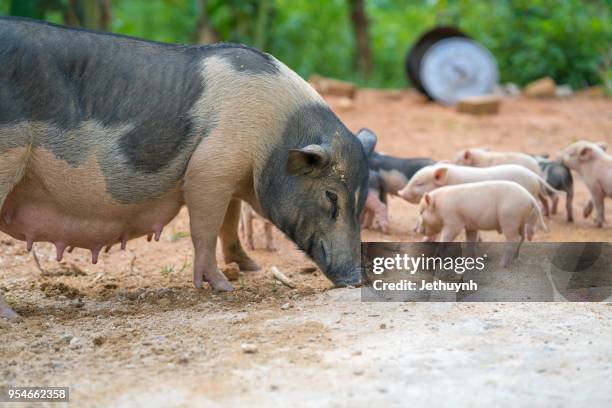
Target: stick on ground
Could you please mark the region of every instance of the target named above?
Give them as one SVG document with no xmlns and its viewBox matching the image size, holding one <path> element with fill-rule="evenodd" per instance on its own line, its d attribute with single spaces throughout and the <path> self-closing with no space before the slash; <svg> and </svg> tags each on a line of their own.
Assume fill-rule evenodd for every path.
<svg viewBox="0 0 612 408">
<path fill-rule="evenodd" d="M 276 266 L 272 266 L 271 269 L 272 273 L 275 278 L 286 286 L 293 289 L 297 286 L 292 282 L 290 278 L 289 278 L 279 270 Z"/>
</svg>

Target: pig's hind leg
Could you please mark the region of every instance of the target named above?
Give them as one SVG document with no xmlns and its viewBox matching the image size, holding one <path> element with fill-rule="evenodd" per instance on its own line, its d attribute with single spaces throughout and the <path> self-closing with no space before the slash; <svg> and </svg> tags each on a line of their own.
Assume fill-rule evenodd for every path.
<svg viewBox="0 0 612 408">
<path fill-rule="evenodd" d="M 524 240 L 525 232 L 525 225 L 516 226 L 514 222 L 508 222 L 508 223 L 501 225 L 503 233 L 506 238 L 505 248 L 500 262 L 500 266 L 505 268 L 516 258 L 518 257 L 520 248 Z"/>
<path fill-rule="evenodd" d="M 13 215 L 9 209 L 2 209 L 7 196 L 20 181 L 24 174 L 28 157 L 31 151 L 31 145 L 19 148 L 10 150 L 0 156 L 0 205 L 1 215 L 4 223 L 9 224 Z M 19 315 L 11 309 L 0 293 L 0 316 L 11 320 L 16 321 L 20 319 Z"/>
<path fill-rule="evenodd" d="M 550 196 L 552 201 L 551 209 L 551 213 L 552 215 L 556 215 L 558 210 L 559 196 L 556 194 Z"/>
<path fill-rule="evenodd" d="M 544 216 L 549 217 L 550 215 L 548 202 L 544 194 L 543 193 L 539 193 L 538 196 L 542 204 L 542 211 L 544 215 Z"/>
<path fill-rule="evenodd" d="M 264 219 L 264 230 L 266 241 L 266 250 L 270 252 L 273 252 L 277 250 L 277 249 L 275 245 L 273 234 L 273 227 L 271 222 L 266 219 Z"/>
<path fill-rule="evenodd" d="M 243 237 L 246 243 L 247 249 L 251 250 L 255 250 L 253 235 L 253 221 L 254 217 L 253 210 L 245 204 L 243 202 L 241 213 L 240 229 L 242 232 Z"/>
<path fill-rule="evenodd" d="M 241 271 L 252 271 L 259 270 L 260 266 L 247 255 L 241 244 L 238 233 L 238 225 L 240 220 L 241 204 L 241 200 L 237 199 L 232 199 L 229 204 L 221 227 L 219 236 L 221 240 L 225 262 L 228 263 L 234 262 L 238 264 Z M 246 228 L 248 235 L 250 228 Z M 252 213 L 250 218 L 252 223 Z M 250 232 L 252 238 L 252 228 Z"/>
</svg>

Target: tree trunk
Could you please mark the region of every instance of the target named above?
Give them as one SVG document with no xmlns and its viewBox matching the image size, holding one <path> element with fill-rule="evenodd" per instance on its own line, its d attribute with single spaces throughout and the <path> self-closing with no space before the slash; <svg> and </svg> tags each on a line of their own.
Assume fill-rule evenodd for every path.
<svg viewBox="0 0 612 408">
<path fill-rule="evenodd" d="M 363 75 L 367 75 L 371 72 L 372 66 L 371 52 L 370 48 L 368 32 L 369 24 L 365 9 L 364 0 L 349 0 L 349 4 L 351 13 L 351 20 L 353 27 L 357 48 L 354 61 L 354 65 Z"/>
<path fill-rule="evenodd" d="M 209 22 L 208 17 L 206 0 L 196 0 L 196 7 L 198 14 L 198 18 L 196 23 L 196 27 L 192 35 L 192 41 L 197 44 L 209 44 L 214 43 L 219 41 L 219 37 Z"/>
<path fill-rule="evenodd" d="M 110 28 L 111 18 L 111 7 L 110 0 L 69 0 L 67 8 L 64 15 L 64 20 L 67 25 L 93 29 L 107 30 Z"/>
</svg>

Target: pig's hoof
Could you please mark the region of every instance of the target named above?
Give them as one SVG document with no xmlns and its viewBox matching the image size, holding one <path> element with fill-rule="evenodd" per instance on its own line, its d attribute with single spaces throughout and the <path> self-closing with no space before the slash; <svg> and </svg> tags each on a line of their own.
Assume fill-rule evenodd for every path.
<svg viewBox="0 0 612 408">
<path fill-rule="evenodd" d="M 210 282 L 209 283 L 213 289 L 213 290 L 221 292 L 230 292 L 234 290 L 234 288 L 232 284 L 227 280 L 219 280 L 214 283 Z"/>
<path fill-rule="evenodd" d="M 239 267 L 240 271 L 257 271 L 262 268 L 253 260 L 245 254 L 245 255 L 237 257 L 229 257 L 225 260 L 227 264 L 228 263 L 235 262 Z"/>
</svg>

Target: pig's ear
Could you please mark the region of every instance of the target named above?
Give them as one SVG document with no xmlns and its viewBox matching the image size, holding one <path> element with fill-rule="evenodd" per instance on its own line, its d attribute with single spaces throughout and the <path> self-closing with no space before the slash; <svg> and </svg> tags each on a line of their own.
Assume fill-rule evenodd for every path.
<svg viewBox="0 0 612 408">
<path fill-rule="evenodd" d="M 596 145 L 598 145 L 603 151 L 607 151 L 608 145 L 608 144 L 609 143 L 601 141 L 603 142 L 597 142 Z"/>
<path fill-rule="evenodd" d="M 440 186 L 445 184 L 446 179 L 448 170 L 448 167 L 440 167 L 434 171 L 434 180 L 435 184 Z"/>
<path fill-rule="evenodd" d="M 582 148 L 581 147 L 579 154 L 579 158 L 584 161 L 588 160 L 591 158 L 593 151 L 593 150 L 591 147 L 587 146 Z"/>
<path fill-rule="evenodd" d="M 374 132 L 366 128 L 362 128 L 357 132 L 356 137 L 359 139 L 366 154 L 367 157 L 374 151 L 377 141 L 377 137 Z"/>
<path fill-rule="evenodd" d="M 463 154 L 463 158 L 465 161 L 469 161 L 471 157 L 471 154 L 469 149 L 466 149 Z"/>
<path fill-rule="evenodd" d="M 426 193 L 423 198 L 424 202 L 425 202 L 426 206 L 431 206 L 433 209 L 434 205 L 434 200 L 433 196 L 428 193 Z"/>
<path fill-rule="evenodd" d="M 290 175 L 303 175 L 308 174 L 315 175 L 329 163 L 330 158 L 330 154 L 323 146 L 314 144 L 300 149 L 289 149 L 287 164 L 287 170 Z"/>
</svg>

